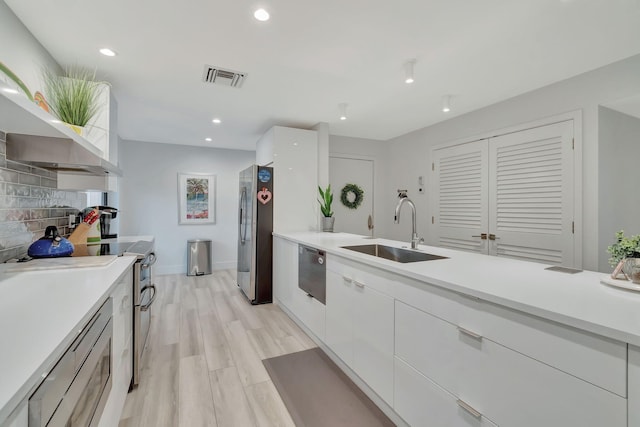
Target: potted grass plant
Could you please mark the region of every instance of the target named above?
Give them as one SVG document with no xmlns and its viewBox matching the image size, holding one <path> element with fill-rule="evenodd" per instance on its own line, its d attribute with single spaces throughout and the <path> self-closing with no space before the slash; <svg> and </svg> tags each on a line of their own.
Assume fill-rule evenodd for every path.
<svg viewBox="0 0 640 427">
<path fill-rule="evenodd" d="M 96 81 L 94 71 L 74 66 L 66 69 L 64 75 L 59 75 L 46 67 L 43 71 L 44 92 L 51 112 L 64 123 L 68 125 L 78 134 L 82 134 L 82 130 L 97 113 L 100 108 L 99 100 L 104 82 Z"/>
<path fill-rule="evenodd" d="M 333 194 L 331 190 L 331 186 L 329 184 L 324 191 L 319 185 L 318 189 L 320 196 L 319 202 L 321 210 L 323 216 L 322 221 L 322 231 L 329 232 L 333 232 L 334 223 L 335 219 L 333 216 L 333 210 L 332 212 L 331 207 L 333 200 Z"/>
</svg>

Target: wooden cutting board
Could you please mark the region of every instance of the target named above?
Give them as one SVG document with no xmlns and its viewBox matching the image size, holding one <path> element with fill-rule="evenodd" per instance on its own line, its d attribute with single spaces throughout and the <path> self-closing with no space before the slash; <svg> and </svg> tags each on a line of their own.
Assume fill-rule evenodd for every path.
<svg viewBox="0 0 640 427">
<path fill-rule="evenodd" d="M 70 257 L 48 258 L 33 259 L 27 262 L 17 263 L 6 269 L 5 272 L 14 272 L 25 271 L 44 270 L 70 268 L 103 267 L 113 263 L 117 257 L 116 255 L 106 255 L 102 256 Z"/>
</svg>

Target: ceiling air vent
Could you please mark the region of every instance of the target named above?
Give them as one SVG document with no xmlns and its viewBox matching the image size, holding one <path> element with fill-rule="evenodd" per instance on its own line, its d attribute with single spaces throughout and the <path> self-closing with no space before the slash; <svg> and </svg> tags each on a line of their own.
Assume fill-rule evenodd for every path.
<svg viewBox="0 0 640 427">
<path fill-rule="evenodd" d="M 247 75 L 246 73 L 231 70 L 209 65 L 205 65 L 203 76 L 203 81 L 206 83 L 212 83 L 239 88 L 241 87 Z"/>
</svg>

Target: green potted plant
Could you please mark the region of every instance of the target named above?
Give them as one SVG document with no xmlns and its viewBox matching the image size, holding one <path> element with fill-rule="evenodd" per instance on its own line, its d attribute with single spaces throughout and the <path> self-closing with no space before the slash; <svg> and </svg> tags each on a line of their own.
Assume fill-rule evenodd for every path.
<svg viewBox="0 0 640 427">
<path fill-rule="evenodd" d="M 59 75 L 49 69 L 43 69 L 44 92 L 50 109 L 53 114 L 79 134 L 100 109 L 99 99 L 104 82 L 95 81 L 95 72 L 78 66 L 66 68 L 64 75 Z"/>
<path fill-rule="evenodd" d="M 610 255 L 609 262 L 612 267 L 616 267 L 611 277 L 616 278 L 621 271 L 630 279 L 637 283 L 640 282 L 640 235 L 636 235 L 628 237 L 624 236 L 624 230 L 616 232 L 616 242 L 607 248 L 607 251 Z"/>
<path fill-rule="evenodd" d="M 323 215 L 322 222 L 322 231 L 329 232 L 333 232 L 334 223 L 335 219 L 333 216 L 333 212 L 331 209 L 331 205 L 333 201 L 333 195 L 330 184 L 329 184 L 325 190 L 318 186 L 318 190 L 320 195 L 320 199 L 318 201 L 320 205 L 321 211 Z"/>
</svg>

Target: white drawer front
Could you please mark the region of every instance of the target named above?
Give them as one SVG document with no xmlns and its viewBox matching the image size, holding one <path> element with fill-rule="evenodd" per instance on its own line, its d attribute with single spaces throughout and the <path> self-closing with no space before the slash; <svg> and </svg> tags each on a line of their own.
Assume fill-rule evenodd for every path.
<svg viewBox="0 0 640 427">
<path fill-rule="evenodd" d="M 497 426 L 483 415 L 475 416 L 464 407 L 464 402 L 457 403 L 458 399 L 424 376 L 400 359 L 395 358 L 395 379 L 394 384 L 395 402 L 394 409 L 409 425 L 417 427 L 490 427 Z"/>
<path fill-rule="evenodd" d="M 327 286 L 326 293 L 326 343 L 348 366 L 353 366 L 353 305 L 354 289 L 355 285 L 352 282 L 344 280 L 342 276 L 330 270 L 326 272 L 326 282 Z"/>
<path fill-rule="evenodd" d="M 474 298 L 458 294 L 444 289 L 407 279 L 403 279 L 403 283 L 396 284 L 396 299 L 429 313 L 455 325 L 475 332 L 497 343 L 597 385 L 626 398 L 626 344 L 532 316 Z"/>
<path fill-rule="evenodd" d="M 315 298 L 308 296 L 306 292 L 296 287 L 293 291 L 293 307 L 292 311 L 320 340 L 325 341 L 325 305 L 321 303 Z"/>
<path fill-rule="evenodd" d="M 388 295 L 392 296 L 394 292 L 395 281 L 400 277 L 379 269 L 362 264 L 353 262 L 330 254 L 327 257 L 327 269 L 355 282 L 366 284 L 366 286 Z"/>
<path fill-rule="evenodd" d="M 454 325 L 402 303 L 396 302 L 396 335 L 395 354 L 420 372 L 500 425 L 524 427 L 554 426 L 609 427 L 626 427 L 626 399 L 580 379 L 497 344 L 486 337 L 473 336 L 476 331 L 461 330 Z"/>
<path fill-rule="evenodd" d="M 394 340 L 394 300 L 390 297 L 366 286 L 360 288 L 356 286 L 354 290 L 355 296 L 353 310 L 353 334 L 354 338 L 353 345 L 353 369 L 371 388 L 389 404 L 393 405 L 393 362 Z"/>
</svg>

